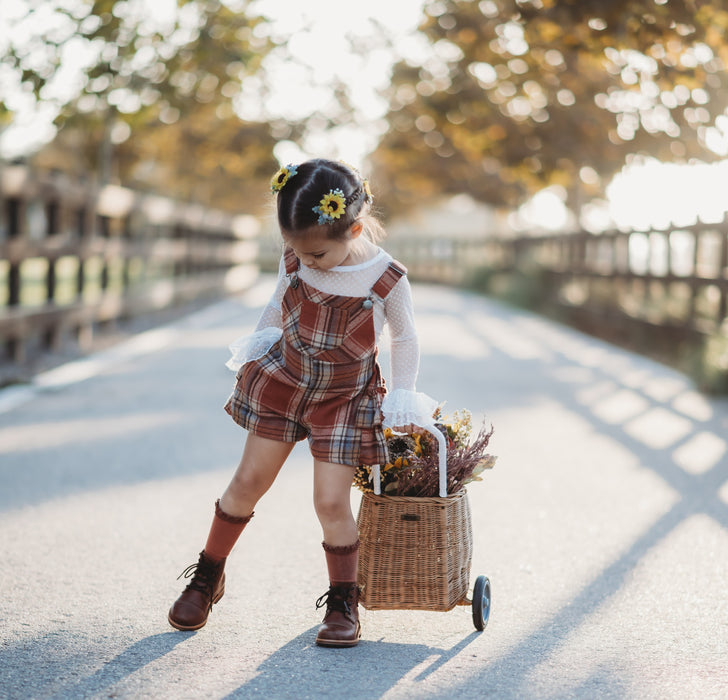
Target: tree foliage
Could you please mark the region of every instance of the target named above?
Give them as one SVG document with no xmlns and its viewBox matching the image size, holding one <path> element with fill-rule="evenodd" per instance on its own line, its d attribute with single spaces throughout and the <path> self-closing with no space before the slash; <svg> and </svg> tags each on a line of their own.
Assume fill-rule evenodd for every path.
<svg viewBox="0 0 728 700">
<path fill-rule="evenodd" d="M 272 46 L 260 18 L 251 13 L 249 1 L 179 0 L 175 13 L 155 17 L 145 0 L 92 0 L 39 2 L 29 2 L 26 16 L 15 18 L 15 24 L 25 26 L 24 39 L 8 47 L 9 64 L 15 68 L 24 89 L 42 102 L 56 102 L 58 137 L 39 159 L 53 165 L 73 163 L 84 172 L 97 171 L 103 180 L 111 176 L 127 184 L 161 190 L 227 208 L 238 208 L 249 183 L 257 189 L 276 167 L 272 152 L 274 141 L 266 124 L 242 122 L 235 114 L 236 101 L 261 97 L 242 94 L 241 81 L 258 70 L 262 60 Z M 62 90 L 67 63 L 84 57 L 75 91 Z M 34 32 L 27 31 L 34 23 L 39 28 Z"/>
<path fill-rule="evenodd" d="M 269 181 L 278 164 L 273 154 L 274 141 L 268 124 L 242 121 L 233 114 L 221 116 L 215 103 L 199 103 L 192 106 L 174 123 L 161 126 L 155 121 L 136 125 L 129 138 L 114 147 L 114 168 L 118 181 L 128 186 L 235 212 L 258 213 L 266 208 L 269 201 Z M 103 131 L 104 124 L 99 120 L 94 127 L 86 120 L 85 129 L 66 127 L 61 130 L 54 141 L 34 157 L 39 167 L 87 173 L 94 170 L 97 153 L 96 145 Z M 89 128 L 95 128 L 95 138 L 88 139 Z"/>
<path fill-rule="evenodd" d="M 537 190 L 555 183 L 567 188 L 573 205 L 599 193 L 632 154 L 647 154 L 664 161 L 696 159 L 711 160 L 728 152 L 728 47 L 725 43 L 728 11 L 720 0 L 614 0 L 606 3 L 599 0 L 429 0 L 420 30 L 431 47 L 426 61 L 402 61 L 395 66 L 390 91 L 389 129 L 373 157 L 380 192 L 387 194 L 385 205 L 401 207 L 440 194 L 466 192 L 482 201 L 513 206 Z"/>
</svg>

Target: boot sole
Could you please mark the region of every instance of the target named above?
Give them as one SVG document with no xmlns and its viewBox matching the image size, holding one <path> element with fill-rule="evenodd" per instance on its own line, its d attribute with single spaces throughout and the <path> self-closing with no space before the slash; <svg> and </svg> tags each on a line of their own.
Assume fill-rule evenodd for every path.
<svg viewBox="0 0 728 700">
<path fill-rule="evenodd" d="M 335 648 L 339 648 L 352 647 L 358 645 L 359 639 L 348 641 L 334 640 L 316 639 L 316 645 L 326 647 Z"/>
<path fill-rule="evenodd" d="M 181 631 L 194 631 L 200 629 L 205 626 L 209 615 L 198 625 L 190 626 L 181 625 L 181 624 L 173 620 L 171 616 L 171 610 L 168 614 L 168 621 L 171 626 Z M 213 599 L 212 604 L 216 604 L 223 596 L 225 591 L 223 587 L 223 589 L 216 598 Z"/>
<path fill-rule="evenodd" d="M 355 639 L 347 640 L 328 639 L 317 636 L 315 642 L 317 646 L 332 647 L 351 647 L 355 646 L 359 643 L 361 636 L 361 627 L 359 626 L 357 630 L 357 635 Z"/>
</svg>

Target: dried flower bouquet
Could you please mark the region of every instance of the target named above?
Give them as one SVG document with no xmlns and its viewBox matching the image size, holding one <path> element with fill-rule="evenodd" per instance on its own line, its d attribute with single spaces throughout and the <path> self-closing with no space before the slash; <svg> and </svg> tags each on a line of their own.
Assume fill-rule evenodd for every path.
<svg viewBox="0 0 728 700">
<path fill-rule="evenodd" d="M 381 493 L 389 496 L 436 497 L 439 492 L 438 445 L 436 438 L 427 430 L 419 428 L 408 434 L 395 433 L 389 429 L 385 430 L 390 461 L 380 467 L 381 479 Z M 485 452 L 494 428 L 483 426 L 471 441 L 472 423 L 471 413 L 467 409 L 456 410 L 451 418 L 443 417 L 439 408 L 433 417 L 436 425 L 446 437 L 447 449 L 447 491 L 449 495 L 456 493 L 470 482 L 482 480 L 481 472 L 494 466 L 496 457 Z M 373 492 L 372 466 L 362 464 L 355 472 L 354 485 L 363 492 Z"/>
</svg>

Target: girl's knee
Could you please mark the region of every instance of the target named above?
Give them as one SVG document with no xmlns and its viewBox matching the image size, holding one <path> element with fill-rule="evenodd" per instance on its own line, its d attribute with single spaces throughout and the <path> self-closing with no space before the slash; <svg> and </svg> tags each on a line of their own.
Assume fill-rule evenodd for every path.
<svg viewBox="0 0 728 700">
<path fill-rule="evenodd" d="M 332 494 L 316 494 L 314 498 L 314 504 L 315 510 L 320 521 L 336 521 L 346 519 L 352 517 L 349 495 L 345 498 L 337 497 Z"/>
<path fill-rule="evenodd" d="M 227 489 L 232 492 L 236 497 L 240 498 L 248 496 L 258 497 L 264 493 L 270 486 L 270 481 L 266 476 L 251 470 L 238 470 L 233 477 Z"/>
</svg>

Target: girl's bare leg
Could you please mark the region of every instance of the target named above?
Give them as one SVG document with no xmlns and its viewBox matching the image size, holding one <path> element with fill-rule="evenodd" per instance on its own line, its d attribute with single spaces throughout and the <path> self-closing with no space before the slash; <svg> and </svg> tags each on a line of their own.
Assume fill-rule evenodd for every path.
<svg viewBox="0 0 728 700">
<path fill-rule="evenodd" d="M 324 538 L 323 545 L 329 577 L 330 590 L 317 602 L 317 607 L 326 604 L 326 611 L 323 622 L 317 633 L 316 644 L 322 646 L 345 647 L 356 646 L 361 635 L 358 611 L 359 590 L 357 586 L 358 556 L 359 543 L 357 527 L 351 509 L 350 494 L 355 471 L 353 467 L 314 460 L 314 505 L 323 530 Z"/>
<path fill-rule="evenodd" d="M 247 437 L 245 447 L 239 464 L 229 484 L 220 499 L 220 508 L 227 514 L 234 516 L 247 516 L 252 513 L 258 500 L 264 495 L 273 483 L 285 461 L 296 444 L 292 442 L 280 442 L 249 433 Z"/>
<path fill-rule="evenodd" d="M 335 546 L 350 545 L 358 540 L 358 532 L 351 508 L 350 496 L 354 473 L 354 467 L 314 460 L 314 506 L 323 530 L 324 540 L 328 545 Z"/>
<path fill-rule="evenodd" d="M 247 439 L 242 458 L 230 483 L 215 508 L 215 514 L 205 547 L 197 564 L 182 572 L 187 576 L 192 575 L 191 581 L 172 606 L 168 614 L 169 623 L 179 630 L 196 630 L 205 625 L 213 605 L 223 596 L 225 588 L 224 568 L 226 559 L 251 517 L 256 503 L 272 484 L 289 454 L 294 444 L 272 441 L 249 433 Z"/>
</svg>

